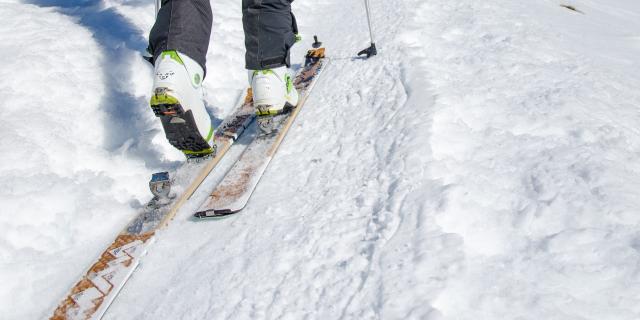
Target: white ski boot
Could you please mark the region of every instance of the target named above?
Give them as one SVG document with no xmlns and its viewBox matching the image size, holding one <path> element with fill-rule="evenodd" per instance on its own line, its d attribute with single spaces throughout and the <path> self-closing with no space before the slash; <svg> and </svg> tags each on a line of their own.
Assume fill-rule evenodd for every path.
<svg viewBox="0 0 640 320">
<path fill-rule="evenodd" d="M 272 134 L 278 126 L 277 115 L 283 114 L 291 111 L 297 105 L 299 97 L 297 91 L 294 86 L 292 79 L 288 72 L 286 67 L 283 66 L 278 68 L 261 70 L 249 70 L 249 81 L 251 85 L 253 96 L 253 103 L 256 111 L 258 126 L 262 134 Z"/>
<path fill-rule="evenodd" d="M 253 96 L 253 103 L 256 109 L 256 115 L 261 116 L 275 115 L 287 112 L 292 108 L 296 106 L 298 102 L 298 93 L 295 88 L 291 77 L 288 72 L 286 67 L 284 66 L 278 68 L 261 70 L 249 70 L 248 74 Z"/>
<path fill-rule="evenodd" d="M 189 158 L 196 158 L 206 156 L 215 153 L 213 138 L 214 129 L 209 115 L 206 110 L 203 99 L 202 81 L 204 74 L 202 67 L 195 61 L 187 56 L 177 51 L 172 50 L 162 52 L 155 62 L 155 73 L 153 89 L 150 105 L 156 116 L 160 118 L 167 138 L 172 145 L 183 152 Z"/>
</svg>

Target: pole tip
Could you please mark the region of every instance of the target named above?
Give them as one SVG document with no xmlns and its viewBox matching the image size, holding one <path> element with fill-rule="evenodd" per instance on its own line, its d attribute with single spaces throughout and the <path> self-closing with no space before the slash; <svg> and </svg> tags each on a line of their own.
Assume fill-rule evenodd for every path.
<svg viewBox="0 0 640 320">
<path fill-rule="evenodd" d="M 365 55 L 367 59 L 373 56 L 377 55 L 377 49 L 375 43 L 371 43 L 371 46 L 363 50 L 362 50 L 357 54 L 358 56 Z"/>
</svg>

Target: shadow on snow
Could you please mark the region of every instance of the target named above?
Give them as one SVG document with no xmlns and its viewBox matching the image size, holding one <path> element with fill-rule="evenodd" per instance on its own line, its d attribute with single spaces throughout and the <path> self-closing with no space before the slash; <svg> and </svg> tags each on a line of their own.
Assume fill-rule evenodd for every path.
<svg viewBox="0 0 640 320">
<path fill-rule="evenodd" d="M 147 102 L 145 98 L 137 98 L 130 93 L 129 87 L 131 83 L 131 56 L 144 52 L 147 45 L 147 41 L 140 30 L 133 25 L 113 8 L 104 8 L 99 0 L 27 0 L 28 3 L 44 7 L 54 7 L 59 12 L 74 18 L 81 25 L 89 30 L 103 51 L 104 66 L 101 71 L 107 81 L 105 85 L 106 92 L 99 104 L 107 115 L 105 126 L 107 135 L 104 142 L 104 147 L 110 152 L 122 152 L 132 157 L 136 157 L 144 160 L 147 166 L 153 168 L 171 166 L 176 166 L 176 163 L 169 164 L 161 161 L 161 154 L 152 148 L 151 140 L 157 133 L 149 119 L 148 114 Z M 130 1 L 129 4 L 144 4 L 140 1 Z"/>
</svg>

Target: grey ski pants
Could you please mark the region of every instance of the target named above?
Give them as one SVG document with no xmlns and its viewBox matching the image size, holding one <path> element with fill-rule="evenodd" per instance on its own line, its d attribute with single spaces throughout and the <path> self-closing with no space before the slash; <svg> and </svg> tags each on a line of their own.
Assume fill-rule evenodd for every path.
<svg viewBox="0 0 640 320">
<path fill-rule="evenodd" d="M 246 52 L 245 57 L 245 68 L 253 70 L 258 70 L 283 66 L 289 66 L 289 50 L 295 42 L 295 35 L 297 31 L 296 21 L 291 11 L 291 0 L 242 0 L 243 22 Z M 212 23 L 212 12 L 209 0 L 162 0 L 162 5 L 149 37 L 149 51 L 153 54 L 154 60 L 165 50 L 177 50 L 187 55 L 196 61 L 205 69 L 206 55 L 210 39 Z"/>
</svg>

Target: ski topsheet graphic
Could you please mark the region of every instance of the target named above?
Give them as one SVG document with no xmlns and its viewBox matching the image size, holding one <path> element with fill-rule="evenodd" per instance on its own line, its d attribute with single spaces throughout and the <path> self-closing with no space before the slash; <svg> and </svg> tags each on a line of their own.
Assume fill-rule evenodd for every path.
<svg viewBox="0 0 640 320">
<path fill-rule="evenodd" d="M 324 55 L 325 48 L 311 50 L 307 53 L 305 65 L 295 78 L 294 84 L 300 95 L 299 104 L 289 112 L 269 118 L 269 133 L 261 133 L 251 143 L 225 177 L 194 215 L 200 218 L 222 216 L 238 212 L 244 208 L 280 144 L 288 131 L 328 62 Z"/>
<path fill-rule="evenodd" d="M 100 319 L 133 272 L 146 252 L 148 247 L 155 239 L 156 231 L 166 226 L 182 206 L 190 197 L 227 152 L 235 141 L 255 118 L 251 91 L 249 89 L 245 97 L 233 113 L 225 119 L 215 132 L 217 153 L 215 157 L 195 163 L 185 163 L 176 173 L 174 180 L 184 187 L 177 190 L 173 196 L 169 194 L 170 184 L 168 173 L 155 174 L 150 182 L 150 187 L 155 196 L 141 211 L 136 217 L 116 238 L 87 271 L 56 308 L 51 319 Z"/>
</svg>

